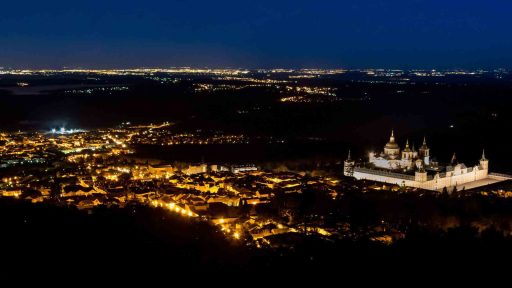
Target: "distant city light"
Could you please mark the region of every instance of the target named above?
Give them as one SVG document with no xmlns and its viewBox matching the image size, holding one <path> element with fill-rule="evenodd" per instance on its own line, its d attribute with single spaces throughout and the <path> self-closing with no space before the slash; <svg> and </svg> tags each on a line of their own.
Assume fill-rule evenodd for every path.
<svg viewBox="0 0 512 288">
<path fill-rule="evenodd" d="M 83 132 L 87 132 L 85 130 L 81 129 L 70 129 L 68 130 L 64 127 L 62 127 L 58 129 L 54 128 L 51 129 L 50 133 L 55 134 L 71 134 Z"/>
</svg>

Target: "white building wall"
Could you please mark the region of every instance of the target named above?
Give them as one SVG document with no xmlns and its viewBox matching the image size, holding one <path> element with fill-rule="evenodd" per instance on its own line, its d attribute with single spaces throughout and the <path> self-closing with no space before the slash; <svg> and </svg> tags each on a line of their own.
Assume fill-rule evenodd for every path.
<svg viewBox="0 0 512 288">
<path fill-rule="evenodd" d="M 392 184 L 400 185 L 404 184 L 407 186 L 416 187 L 414 186 L 416 182 L 416 181 L 407 180 L 380 175 L 373 174 L 356 171 L 354 171 L 354 178 L 358 179 L 359 180 L 368 180 L 382 182 Z"/>
<path fill-rule="evenodd" d="M 373 158 L 369 161 L 377 167 L 387 169 L 393 169 L 391 170 L 403 168 L 402 169 L 413 167 L 412 166 L 412 160 L 410 159 L 387 159 L 380 157 L 375 157 L 377 158 Z"/>
<path fill-rule="evenodd" d="M 360 180 L 364 179 L 374 181 L 382 182 L 391 184 L 402 185 L 430 190 L 439 190 L 445 187 L 448 188 L 456 186 L 463 186 L 463 184 L 488 178 L 488 169 L 480 169 L 477 165 L 471 172 L 467 172 L 467 168 L 453 171 L 447 172 L 445 177 L 434 176 L 434 179 L 428 181 L 422 182 L 412 180 L 408 180 L 386 176 L 380 175 L 357 171 L 354 171 L 354 177 Z"/>
</svg>

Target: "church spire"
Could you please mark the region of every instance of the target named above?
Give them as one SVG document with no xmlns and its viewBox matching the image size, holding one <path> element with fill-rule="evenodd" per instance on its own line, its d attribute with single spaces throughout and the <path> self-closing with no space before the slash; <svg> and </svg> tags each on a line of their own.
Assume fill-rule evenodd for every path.
<svg viewBox="0 0 512 288">
<path fill-rule="evenodd" d="M 395 142 L 394 132 L 393 128 L 391 131 L 390 141 L 388 142 L 393 143 Z"/>
<path fill-rule="evenodd" d="M 406 142 L 405 147 L 403 151 L 404 152 L 411 152 L 412 150 L 410 148 L 409 141 L 407 138 Z"/>
<path fill-rule="evenodd" d="M 484 148 L 482 152 L 482 156 L 481 160 L 487 160 L 485 156 L 485 150 Z"/>
<path fill-rule="evenodd" d="M 423 156 L 428 156 L 429 153 L 428 152 L 429 149 L 426 142 L 426 136 L 424 136 L 423 143 L 421 147 L 420 148 L 420 154 L 421 152 Z"/>
<path fill-rule="evenodd" d="M 348 153 L 347 161 L 351 161 L 351 151 L 349 148 Z"/>
<path fill-rule="evenodd" d="M 457 153 L 454 153 L 451 160 L 451 164 L 453 164 L 453 165 L 457 163 L 456 154 Z"/>
</svg>

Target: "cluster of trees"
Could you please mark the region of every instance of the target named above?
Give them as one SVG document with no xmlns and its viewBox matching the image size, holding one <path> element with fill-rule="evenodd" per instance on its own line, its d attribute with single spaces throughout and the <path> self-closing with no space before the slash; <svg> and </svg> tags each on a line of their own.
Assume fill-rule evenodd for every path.
<svg viewBox="0 0 512 288">
<path fill-rule="evenodd" d="M 354 229 L 365 229 L 384 222 L 405 231 L 410 227 L 417 226 L 430 231 L 446 231 L 452 228 L 465 227 L 475 228 L 479 233 L 488 229 L 494 229 L 508 236 L 512 233 L 512 199 L 489 196 L 461 191 L 449 194 L 427 191 L 407 192 L 403 193 L 394 191 L 373 190 L 363 193 L 361 189 L 341 188 L 339 195 L 334 200 L 329 192 L 305 186 L 301 194 L 277 194 L 273 201 L 272 206 L 277 211 L 283 210 L 288 214 L 294 214 L 297 222 L 313 218 L 320 218 L 330 223 L 343 222 L 349 223 Z"/>
</svg>

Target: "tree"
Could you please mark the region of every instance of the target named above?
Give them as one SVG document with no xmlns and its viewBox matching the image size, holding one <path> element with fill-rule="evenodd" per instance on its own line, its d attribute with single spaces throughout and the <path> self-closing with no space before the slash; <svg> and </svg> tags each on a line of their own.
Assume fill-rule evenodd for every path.
<svg viewBox="0 0 512 288">
<path fill-rule="evenodd" d="M 451 197 L 455 197 L 458 198 L 460 196 L 456 186 L 455 186 L 452 191 L 451 195 L 453 196 Z"/>
<path fill-rule="evenodd" d="M 53 183 L 50 188 L 50 197 L 51 199 L 58 200 L 60 196 L 61 192 L 61 189 L 59 184 L 57 183 Z"/>
<path fill-rule="evenodd" d="M 131 173 L 124 173 L 120 175 L 119 174 L 118 181 L 118 182 L 122 184 L 123 185 L 127 185 L 129 181 L 130 181 L 132 177 Z"/>
<path fill-rule="evenodd" d="M 448 198 L 449 196 L 449 195 L 448 191 L 446 187 L 444 187 L 441 194 L 442 198 Z"/>
<path fill-rule="evenodd" d="M 32 189 L 27 189 L 22 191 L 22 198 L 30 197 L 37 198 L 35 197 L 39 197 L 43 194 L 38 190 Z"/>
</svg>

